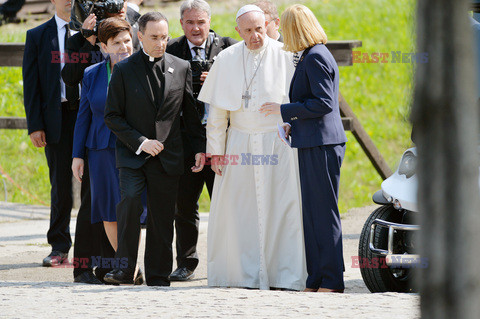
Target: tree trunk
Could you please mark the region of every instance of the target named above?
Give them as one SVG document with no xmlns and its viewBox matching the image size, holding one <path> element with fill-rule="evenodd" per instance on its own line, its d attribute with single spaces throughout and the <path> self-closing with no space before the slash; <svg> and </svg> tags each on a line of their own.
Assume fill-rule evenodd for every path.
<svg viewBox="0 0 480 319">
<path fill-rule="evenodd" d="M 419 181 L 418 197 L 421 227 L 420 240 L 420 254 L 427 259 L 429 264 L 420 277 L 421 309 L 423 318 L 478 318 L 480 311 L 480 227 L 478 125 L 479 120 L 478 95 L 476 91 L 477 78 L 474 58 L 473 39 L 468 13 L 468 2 L 464 0 L 418 0 L 417 17 L 417 35 L 418 53 L 428 52 L 428 63 L 417 63 L 417 69 L 412 117 L 419 158 L 417 169 Z"/>
</svg>

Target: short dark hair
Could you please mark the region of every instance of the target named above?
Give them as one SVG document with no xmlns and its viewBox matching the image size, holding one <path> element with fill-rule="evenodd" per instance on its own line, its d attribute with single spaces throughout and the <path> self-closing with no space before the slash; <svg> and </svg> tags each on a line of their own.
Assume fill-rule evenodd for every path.
<svg viewBox="0 0 480 319">
<path fill-rule="evenodd" d="M 168 20 L 167 19 L 162 13 L 158 12 L 148 12 L 143 15 L 139 18 L 138 23 L 139 31 L 143 34 L 145 31 L 147 23 L 151 21 L 155 22 L 164 21 L 168 24 Z"/>
<path fill-rule="evenodd" d="M 106 45 L 109 39 L 114 38 L 120 33 L 127 30 L 132 38 L 132 29 L 130 24 L 124 19 L 116 17 L 112 17 L 106 19 L 100 23 L 98 31 L 98 40 Z"/>
</svg>

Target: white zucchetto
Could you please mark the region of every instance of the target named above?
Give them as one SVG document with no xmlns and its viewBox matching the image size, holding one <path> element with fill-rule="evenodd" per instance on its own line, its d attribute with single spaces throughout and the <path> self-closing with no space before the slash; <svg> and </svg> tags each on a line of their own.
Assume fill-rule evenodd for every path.
<svg viewBox="0 0 480 319">
<path fill-rule="evenodd" d="M 252 11 L 260 12 L 264 14 L 264 11 L 259 8 L 258 6 L 250 4 L 249 4 L 240 8 L 236 16 L 236 20 L 238 20 L 238 18 L 244 14 L 245 14 L 249 12 L 254 12 Z"/>
</svg>

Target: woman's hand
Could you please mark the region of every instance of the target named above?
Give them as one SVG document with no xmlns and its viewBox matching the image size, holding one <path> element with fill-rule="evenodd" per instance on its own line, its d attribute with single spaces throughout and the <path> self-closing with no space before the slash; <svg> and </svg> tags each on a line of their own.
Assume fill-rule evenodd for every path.
<svg viewBox="0 0 480 319">
<path fill-rule="evenodd" d="M 72 171 L 75 178 L 80 182 L 82 182 L 83 172 L 84 174 L 84 160 L 81 158 L 73 158 L 72 165 Z"/>
<path fill-rule="evenodd" d="M 281 114 L 281 104 L 272 102 L 266 102 L 259 108 L 260 113 L 265 113 L 265 117 L 266 116 L 273 114 Z"/>
<path fill-rule="evenodd" d="M 285 137 L 287 140 L 290 134 L 291 129 L 291 125 L 287 123 L 283 123 L 281 126 L 285 132 Z"/>
</svg>

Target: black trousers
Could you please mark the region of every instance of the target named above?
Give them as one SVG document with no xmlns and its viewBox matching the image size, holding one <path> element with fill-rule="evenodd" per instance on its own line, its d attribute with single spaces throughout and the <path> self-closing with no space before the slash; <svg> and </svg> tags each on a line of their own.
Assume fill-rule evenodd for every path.
<svg viewBox="0 0 480 319">
<path fill-rule="evenodd" d="M 91 222 L 91 197 L 87 156 L 85 156 L 84 165 L 84 172 L 81 187 L 81 205 L 77 217 L 75 234 L 74 257 L 74 268 L 73 273 L 74 277 L 79 276 L 82 272 L 89 271 L 93 271 L 92 259 L 95 258 L 98 265 L 103 265 L 100 258 L 114 258 L 115 252 L 108 239 L 102 222 L 93 224 Z M 99 278 L 103 278 L 104 275 L 112 269 L 110 267 L 104 268 L 100 266 L 96 268 L 96 273 Z"/>
<path fill-rule="evenodd" d="M 145 273 L 147 285 L 160 285 L 165 286 L 170 284 L 168 278 L 172 270 L 173 258 L 172 252 L 173 230 L 173 225 L 175 210 L 175 200 L 177 195 L 179 176 L 171 176 L 166 173 L 159 159 L 153 156 L 139 169 L 119 168 L 119 175 L 121 195 L 121 200 L 117 207 L 118 239 L 118 249 L 115 257 L 121 260 L 127 257 L 128 267 L 122 270 L 128 274 L 133 274 L 137 263 L 140 228 L 140 216 L 143 211 L 141 197 L 143 190 L 147 187 L 147 205 L 149 209 L 147 216 L 147 227 L 145 257 Z"/>
<path fill-rule="evenodd" d="M 198 239 L 199 229 L 199 222 L 198 201 L 201 195 L 205 183 L 211 199 L 215 174 L 210 166 L 206 166 L 200 173 L 194 173 L 190 170 L 195 163 L 194 153 L 187 156 L 185 156 L 185 173 L 180 177 L 175 218 L 177 265 L 179 267 L 186 267 L 193 272 L 197 266 L 199 261 L 196 247 Z"/>
<path fill-rule="evenodd" d="M 11 18 L 16 16 L 17 12 L 21 10 L 22 6 L 25 4 L 25 0 L 8 0 L 0 6 L 0 13 L 3 13 L 6 17 L 10 17 Z"/>
<path fill-rule="evenodd" d="M 77 112 L 64 109 L 62 111 L 62 126 L 60 139 L 58 143 L 47 143 L 45 149 L 45 153 L 49 170 L 49 176 L 51 187 L 51 201 L 50 226 L 47 235 L 48 242 L 52 247 L 52 251 L 59 251 L 67 254 L 72 244 L 69 227 L 73 202 L 72 189 L 72 172 L 71 167 L 72 161 L 73 133 Z"/>
</svg>

